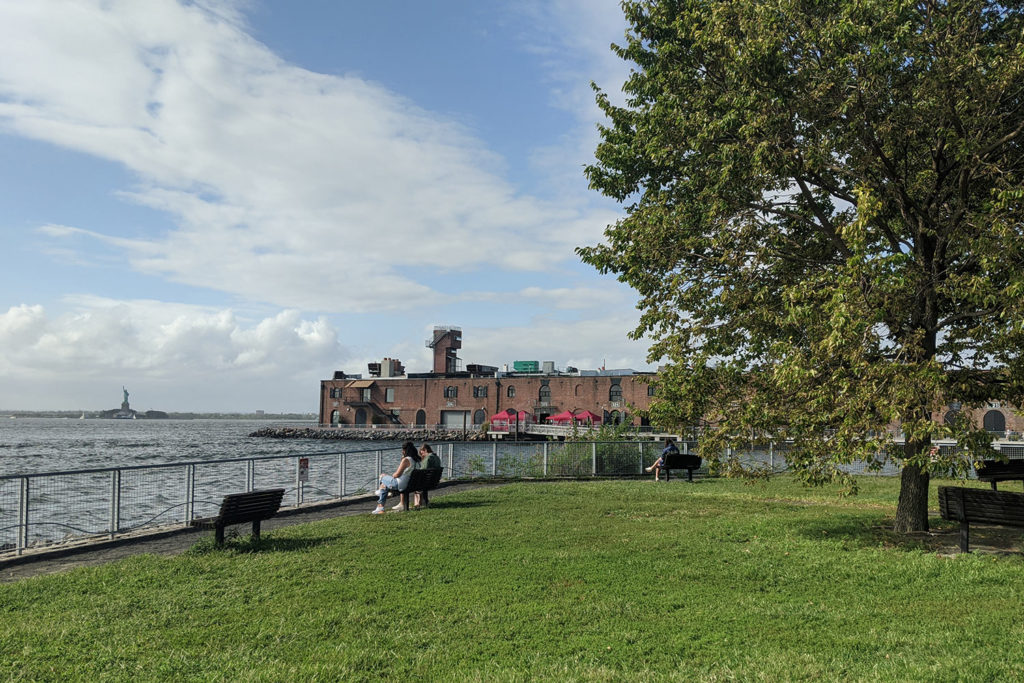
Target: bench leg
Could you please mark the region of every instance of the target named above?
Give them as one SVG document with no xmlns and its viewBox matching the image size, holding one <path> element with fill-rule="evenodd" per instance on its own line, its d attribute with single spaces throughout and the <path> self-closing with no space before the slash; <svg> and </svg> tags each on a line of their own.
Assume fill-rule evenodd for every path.
<svg viewBox="0 0 1024 683">
<path fill-rule="evenodd" d="M 997 482 L 995 481 L 991 481 L 990 483 L 993 491 L 997 490 Z"/>
<path fill-rule="evenodd" d="M 223 525 L 215 525 L 215 545 L 220 546 L 224 545 L 225 528 Z"/>
<path fill-rule="evenodd" d="M 402 497 L 403 509 L 404 511 L 408 511 L 410 506 L 409 503 L 412 493 L 411 491 L 407 491 Z"/>
<path fill-rule="evenodd" d="M 665 480 L 667 483 L 670 479 L 670 473 L 671 469 L 665 468 L 661 470 L 664 474 L 665 476 Z"/>
<path fill-rule="evenodd" d="M 965 553 L 969 553 L 969 522 L 965 521 L 960 521 L 960 550 Z"/>
<path fill-rule="evenodd" d="M 420 505 L 423 509 L 429 506 L 429 497 L 428 492 L 426 489 L 421 492 L 420 497 Z"/>
<path fill-rule="evenodd" d="M 687 469 L 688 481 L 691 482 L 693 481 L 692 475 L 693 471 L 692 469 Z"/>
<path fill-rule="evenodd" d="M 260 519 L 252 522 L 252 539 L 257 542 L 260 539 L 261 523 Z"/>
</svg>

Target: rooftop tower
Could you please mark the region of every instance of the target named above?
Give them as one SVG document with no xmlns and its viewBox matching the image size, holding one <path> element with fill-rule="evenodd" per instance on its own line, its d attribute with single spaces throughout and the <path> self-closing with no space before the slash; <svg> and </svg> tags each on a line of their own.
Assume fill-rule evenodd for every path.
<svg viewBox="0 0 1024 683">
<path fill-rule="evenodd" d="M 449 326 L 434 326 L 432 338 L 426 341 L 426 346 L 434 351 L 433 373 L 453 373 L 458 371 L 460 360 L 457 355 L 457 351 L 462 348 L 462 328 Z"/>
</svg>

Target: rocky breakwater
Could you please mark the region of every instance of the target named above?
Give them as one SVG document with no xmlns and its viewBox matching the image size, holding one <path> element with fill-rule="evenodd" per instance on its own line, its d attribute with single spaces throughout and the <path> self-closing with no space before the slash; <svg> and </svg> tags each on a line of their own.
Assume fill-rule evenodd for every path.
<svg viewBox="0 0 1024 683">
<path fill-rule="evenodd" d="M 249 434 L 250 437 L 293 439 L 342 440 L 361 440 L 366 441 L 375 440 L 424 442 L 445 441 L 482 441 L 487 440 L 486 434 L 478 431 L 464 431 L 460 429 L 447 430 L 443 429 L 392 429 L 352 428 L 340 429 L 309 427 L 268 427 L 259 429 Z"/>
</svg>

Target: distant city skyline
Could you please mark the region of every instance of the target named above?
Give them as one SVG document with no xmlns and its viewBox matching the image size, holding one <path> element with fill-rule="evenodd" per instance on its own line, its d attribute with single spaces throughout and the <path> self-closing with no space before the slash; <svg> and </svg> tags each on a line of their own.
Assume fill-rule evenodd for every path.
<svg viewBox="0 0 1024 683">
<path fill-rule="evenodd" d="M 518 360 L 551 360 L 557 367 L 646 369 L 646 343 L 626 337 L 638 321 L 635 292 L 580 263 L 573 248 L 600 241 L 604 228 L 622 215 L 618 205 L 588 189 L 582 168 L 593 159 L 600 117 L 589 82 L 594 81 L 615 98 L 630 69 L 608 49 L 623 38 L 626 24 L 616 0 L 501 0 L 497 2 L 385 3 L 286 2 L 282 0 L 0 1 L 0 252 L 0 410 L 105 409 L 126 385 L 138 410 L 295 413 L 316 411 L 319 382 L 338 370 L 365 374 L 367 362 L 399 357 L 411 373 L 430 370 L 430 353 L 423 343 L 435 324 L 463 327 L 465 362 L 500 366 Z"/>
</svg>

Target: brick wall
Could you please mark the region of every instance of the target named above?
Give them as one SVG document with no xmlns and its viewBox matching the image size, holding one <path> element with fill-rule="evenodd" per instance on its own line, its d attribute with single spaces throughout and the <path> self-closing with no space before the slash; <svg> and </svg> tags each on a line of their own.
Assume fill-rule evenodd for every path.
<svg viewBox="0 0 1024 683">
<path fill-rule="evenodd" d="M 364 387 L 370 380 L 325 380 L 321 382 L 321 423 L 328 423 L 336 410 L 341 424 L 355 424 L 358 410 L 362 408 L 366 415 L 366 423 L 372 423 L 377 410 L 363 403 L 365 389 L 369 390 L 369 403 L 386 412 L 398 411 L 398 418 L 402 424 L 417 424 L 417 412 L 423 411 L 423 424 L 442 424 L 444 412 L 467 413 L 467 424 L 477 423 L 482 414 L 484 422 L 497 412 L 510 408 L 527 411 L 541 417 L 569 410 L 576 412 L 586 409 L 598 414 L 627 413 L 633 423 L 640 424 L 640 417 L 634 413 L 649 408 L 648 386 L 639 381 L 639 376 L 589 377 L 530 376 L 532 377 L 386 378 L 373 379 L 370 387 Z M 548 398 L 542 397 L 542 387 L 547 389 Z"/>
</svg>

